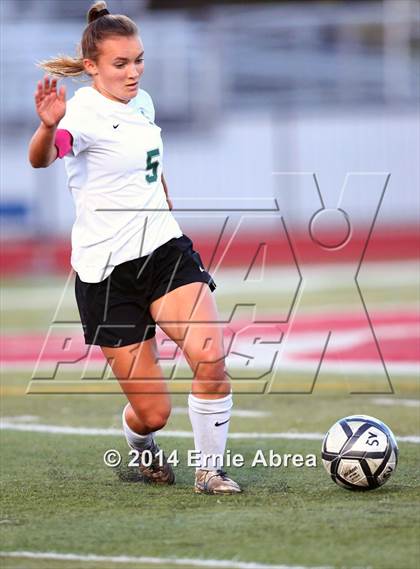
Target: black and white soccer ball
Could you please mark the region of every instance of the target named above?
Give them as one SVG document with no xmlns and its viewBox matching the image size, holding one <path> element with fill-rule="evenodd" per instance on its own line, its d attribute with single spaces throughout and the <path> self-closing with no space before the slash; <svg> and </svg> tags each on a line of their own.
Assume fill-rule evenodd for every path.
<svg viewBox="0 0 420 569">
<path fill-rule="evenodd" d="M 322 446 L 322 458 L 324 466 L 331 477 L 339 486 L 354 490 L 371 490 L 385 484 L 395 470 L 398 462 L 398 447 L 392 431 L 382 422 L 376 418 L 364 415 L 356 415 L 346 417 L 336 422 L 325 435 Z"/>
</svg>

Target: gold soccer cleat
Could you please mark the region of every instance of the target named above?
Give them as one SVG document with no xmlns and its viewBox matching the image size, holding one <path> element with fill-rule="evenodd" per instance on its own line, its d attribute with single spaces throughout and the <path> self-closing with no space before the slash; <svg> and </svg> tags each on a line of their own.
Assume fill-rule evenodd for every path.
<svg viewBox="0 0 420 569">
<path fill-rule="evenodd" d="M 167 461 L 166 457 L 154 440 L 151 446 L 145 449 L 140 453 L 139 460 L 139 470 L 145 482 L 158 485 L 171 485 L 175 483 L 175 476 L 171 466 Z M 152 461 L 149 460 L 150 456 L 150 452 L 152 456 Z M 144 453 L 148 450 L 147 454 Z"/>
<path fill-rule="evenodd" d="M 222 470 L 207 470 L 199 469 L 196 473 L 194 493 L 219 494 L 233 494 L 240 493 L 242 490 L 238 484 L 227 476 L 226 472 Z"/>
</svg>

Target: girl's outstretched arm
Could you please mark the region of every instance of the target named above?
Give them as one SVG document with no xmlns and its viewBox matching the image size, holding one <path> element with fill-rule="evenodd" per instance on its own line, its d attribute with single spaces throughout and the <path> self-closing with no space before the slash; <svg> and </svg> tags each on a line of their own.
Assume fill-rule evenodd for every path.
<svg viewBox="0 0 420 569">
<path fill-rule="evenodd" d="M 40 125 L 30 141 L 29 150 L 29 161 L 34 168 L 47 167 L 57 159 L 57 149 L 54 143 L 57 126 L 66 113 L 66 93 L 63 85 L 57 93 L 57 79 L 50 80 L 47 75 L 43 81 L 39 81 L 35 95 L 35 105 L 37 113 L 41 121 Z"/>
</svg>

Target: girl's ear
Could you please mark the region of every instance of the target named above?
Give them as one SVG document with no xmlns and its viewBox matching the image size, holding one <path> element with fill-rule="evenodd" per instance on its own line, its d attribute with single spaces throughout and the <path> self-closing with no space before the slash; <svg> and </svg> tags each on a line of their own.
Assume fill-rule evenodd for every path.
<svg viewBox="0 0 420 569">
<path fill-rule="evenodd" d="M 98 73 L 96 63 L 89 59 L 83 59 L 83 63 L 86 73 L 92 76 L 97 75 Z"/>
</svg>

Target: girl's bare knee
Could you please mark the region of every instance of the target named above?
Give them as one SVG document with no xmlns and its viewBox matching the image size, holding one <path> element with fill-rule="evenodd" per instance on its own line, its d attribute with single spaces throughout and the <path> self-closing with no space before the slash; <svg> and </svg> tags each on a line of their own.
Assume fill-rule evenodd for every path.
<svg viewBox="0 0 420 569">
<path fill-rule="evenodd" d="M 225 364 L 224 359 L 220 359 L 217 361 L 198 361 L 196 365 L 195 376 L 197 379 L 205 381 L 212 381 L 217 383 L 225 380 L 226 373 L 225 368 Z"/>
<path fill-rule="evenodd" d="M 160 413 L 152 410 L 151 412 L 141 417 L 145 428 L 151 432 L 157 431 L 165 427 L 169 416 L 169 414 L 164 413 Z"/>
<path fill-rule="evenodd" d="M 131 401 L 129 406 L 125 414 L 126 419 L 129 425 L 132 425 L 133 430 L 140 432 L 146 431 L 149 432 L 156 431 L 162 429 L 166 424 L 170 415 L 171 409 L 170 401 L 162 401 L 157 404 L 150 403 L 148 406 L 142 406 L 140 401 Z"/>
<path fill-rule="evenodd" d="M 216 362 L 202 362 L 197 366 L 193 386 L 193 391 L 204 394 L 220 394 L 220 396 L 230 393 L 230 385 L 228 377 L 225 370 L 224 359 Z"/>
</svg>

